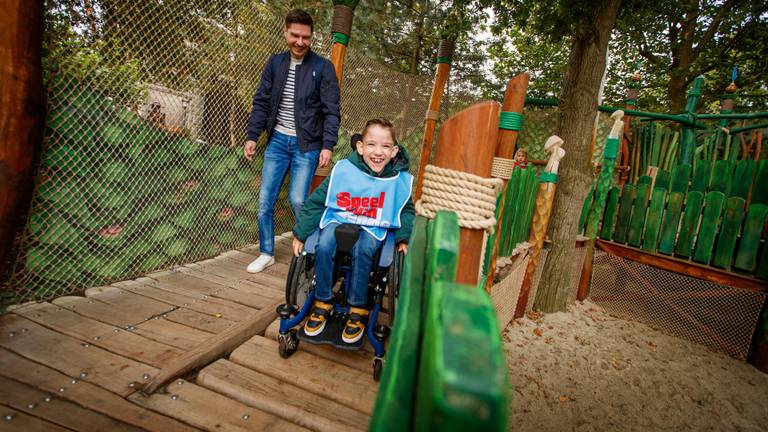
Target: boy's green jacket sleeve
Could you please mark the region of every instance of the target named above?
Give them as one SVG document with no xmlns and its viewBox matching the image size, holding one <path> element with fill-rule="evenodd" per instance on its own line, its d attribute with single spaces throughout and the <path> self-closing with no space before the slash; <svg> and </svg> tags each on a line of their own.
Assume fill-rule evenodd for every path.
<svg viewBox="0 0 768 432">
<path fill-rule="evenodd" d="M 411 234 L 415 217 L 415 208 L 412 199 L 409 198 L 402 211 L 400 219 L 401 227 L 395 232 L 395 240 L 397 244 L 403 242 L 408 243 Z"/>
<path fill-rule="evenodd" d="M 293 230 L 294 237 L 303 242 L 317 229 L 319 228 L 319 224 L 325 209 L 325 204 L 330 176 L 328 176 L 312 193 L 304 203 L 301 211 Z"/>
</svg>

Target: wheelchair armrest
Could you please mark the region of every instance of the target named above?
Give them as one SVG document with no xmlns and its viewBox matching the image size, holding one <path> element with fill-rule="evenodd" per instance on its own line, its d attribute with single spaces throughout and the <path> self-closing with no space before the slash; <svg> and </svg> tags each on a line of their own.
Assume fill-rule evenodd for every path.
<svg viewBox="0 0 768 432">
<path fill-rule="evenodd" d="M 378 266 L 383 268 L 388 267 L 392 264 L 394 258 L 395 250 L 395 234 L 394 230 L 388 230 L 387 235 L 382 246 Z"/>
<path fill-rule="evenodd" d="M 304 249 L 307 254 L 314 255 L 319 239 L 320 228 L 316 229 L 306 240 L 304 244 Z"/>
</svg>

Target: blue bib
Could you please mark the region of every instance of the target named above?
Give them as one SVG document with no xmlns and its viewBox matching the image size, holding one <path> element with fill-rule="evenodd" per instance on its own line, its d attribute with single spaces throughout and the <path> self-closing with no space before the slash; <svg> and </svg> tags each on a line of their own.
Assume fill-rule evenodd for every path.
<svg viewBox="0 0 768 432">
<path fill-rule="evenodd" d="M 388 229 L 401 227 L 400 213 L 410 197 L 413 180 L 413 176 L 405 172 L 400 172 L 397 176 L 386 178 L 373 177 L 363 172 L 346 159 L 336 164 L 331 174 L 325 204 L 326 208 L 321 219 L 320 228 L 324 228 L 331 223 L 349 223 L 359 225 L 377 239 L 382 241 L 385 237 Z"/>
</svg>

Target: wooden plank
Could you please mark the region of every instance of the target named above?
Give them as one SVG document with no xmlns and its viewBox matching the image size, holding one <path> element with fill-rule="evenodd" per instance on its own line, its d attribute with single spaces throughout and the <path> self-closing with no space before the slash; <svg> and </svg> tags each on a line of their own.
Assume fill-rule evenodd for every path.
<svg viewBox="0 0 768 432">
<path fill-rule="evenodd" d="M 79 315 L 67 309 L 59 307 L 49 303 L 32 303 L 15 309 L 14 313 L 22 316 L 41 325 L 66 335 L 79 339 L 87 341 L 94 345 L 131 359 L 154 366 L 158 367 L 182 352 L 176 348 L 154 341 L 135 334 Z"/>
<path fill-rule="evenodd" d="M 661 188 L 665 190 L 669 190 L 671 181 L 671 175 L 669 171 L 665 170 L 659 170 L 657 174 L 655 183 L 654 184 L 654 188 Z"/>
<path fill-rule="evenodd" d="M 756 175 L 751 198 L 751 203 L 768 204 L 768 160 L 761 160 Z"/>
<path fill-rule="evenodd" d="M 725 206 L 725 212 L 722 223 L 713 260 L 713 265 L 722 268 L 730 268 L 734 255 L 737 239 L 740 233 L 745 212 L 745 202 L 744 198 L 734 196 L 727 199 Z"/>
<path fill-rule="evenodd" d="M 369 343 L 364 343 L 365 349 L 355 351 L 343 350 L 327 345 L 320 345 L 302 342 L 299 344 L 299 350 L 342 364 L 365 373 L 372 373 L 372 367 L 373 353 Z M 264 337 L 271 340 L 276 341 L 279 333 L 279 320 L 275 320 L 265 331 Z"/>
<path fill-rule="evenodd" d="M 658 247 L 658 252 L 668 255 L 672 255 L 674 251 L 675 240 L 680 226 L 680 220 L 684 197 L 684 194 L 680 192 L 671 192 L 668 199 L 667 207 L 662 224 L 660 240 Z"/>
<path fill-rule="evenodd" d="M 127 396 L 135 391 L 135 387 L 129 387 L 129 383 L 142 382 L 145 375 L 152 376 L 157 372 L 156 368 L 114 354 L 92 345 L 88 342 L 75 339 L 55 332 L 15 314 L 8 314 L 0 318 L 0 326 L 4 329 L 0 336 L 0 346 L 37 362 L 47 365 L 72 377 L 81 377 L 82 372 L 86 374 L 83 380 L 96 384 L 123 396 Z"/>
<path fill-rule="evenodd" d="M 274 295 L 270 295 L 249 293 L 227 286 L 219 284 L 182 273 L 175 272 L 173 273 L 167 273 L 160 276 L 150 277 L 152 285 L 170 292 L 174 292 L 198 298 L 205 296 L 217 298 L 225 301 L 228 303 L 220 302 L 220 304 L 230 304 L 239 309 L 240 313 L 245 315 L 252 314 L 253 309 L 259 309 L 274 301 Z"/>
<path fill-rule="evenodd" d="M 249 286 L 254 287 L 263 287 L 265 296 L 269 291 L 266 289 L 270 287 L 284 294 L 285 284 L 285 276 L 279 277 L 263 273 L 256 274 L 247 279 L 229 279 L 218 275 L 207 273 L 201 269 L 190 265 L 176 269 L 176 272 L 194 277 L 206 281 L 215 283 L 236 289 Z"/>
<path fill-rule="evenodd" d="M 46 366 L 34 362 L 5 349 L 0 349 L 0 375 L 32 386 L 52 396 L 52 400 L 60 399 L 73 402 L 80 406 L 116 419 L 123 422 L 149 431 L 164 432 L 186 432 L 194 429 L 177 421 L 132 404 L 116 394 L 83 380 L 79 380 L 75 385 L 71 384 L 72 378 Z"/>
<path fill-rule="evenodd" d="M 693 178 L 692 178 L 690 190 L 693 191 L 701 192 L 702 194 L 706 192 L 709 183 L 711 164 L 711 160 L 700 160 L 702 161 L 697 161 L 694 170 Z"/>
<path fill-rule="evenodd" d="M 167 415 L 199 428 L 211 431 L 302 431 L 306 429 L 254 408 L 184 380 L 177 380 L 168 385 L 167 393 L 160 393 L 147 396 L 139 392 L 132 395 L 129 399 L 139 405 Z"/>
<path fill-rule="evenodd" d="M 673 167 L 670 185 L 670 191 L 673 192 L 685 193 L 688 189 L 689 180 L 691 169 L 691 165 L 687 164 L 680 164 Z"/>
<path fill-rule="evenodd" d="M 615 185 L 609 193 L 603 218 L 600 235 L 601 238 L 610 240 L 613 236 L 619 197 L 619 188 Z"/>
<path fill-rule="evenodd" d="M 179 308 L 164 315 L 164 319 L 186 325 L 205 332 L 216 334 L 220 333 L 238 323 L 223 317 L 219 317 L 201 313 L 187 308 Z"/>
<path fill-rule="evenodd" d="M 117 326 L 161 343 L 186 350 L 191 348 L 208 338 L 212 334 L 191 327 L 164 319 L 161 315 L 142 319 L 141 311 L 128 311 L 96 300 L 73 296 L 65 296 L 53 300 L 53 304 L 73 311 L 79 314 L 107 324 Z"/>
<path fill-rule="evenodd" d="M 97 412 L 89 410 L 71 402 L 50 396 L 50 394 L 30 386 L 4 377 L 0 377 L 0 402 L 15 409 L 66 428 L 78 431 L 141 431 L 141 429 L 116 420 Z"/>
<path fill-rule="evenodd" d="M 622 243 L 626 243 L 629 224 L 636 194 L 636 190 L 635 186 L 629 183 L 626 183 L 623 188 L 622 195 L 620 199 L 620 205 L 613 240 Z"/>
<path fill-rule="evenodd" d="M 760 244 L 760 240 L 765 227 L 768 216 L 768 205 L 762 204 L 752 204 L 749 208 L 744 226 L 743 234 L 740 241 L 739 247 L 733 267 L 750 272 L 756 271 L 758 251 Z"/>
<path fill-rule="evenodd" d="M 309 392 L 330 399 L 367 414 L 371 413 L 375 398 L 377 385 L 373 379 L 371 373 L 364 373 L 340 364 L 314 356 L 300 350 L 296 352 L 288 359 L 283 359 L 278 355 L 278 343 L 260 336 L 255 336 L 232 353 L 230 357 L 231 361 L 305 389 Z"/>
<path fill-rule="evenodd" d="M 219 360 L 200 371 L 197 377 L 197 383 L 226 396 L 309 429 L 322 432 L 367 430 L 369 416 L 334 401 L 318 397 L 299 387 L 226 360 Z"/>
<path fill-rule="evenodd" d="M 143 388 L 146 393 L 151 394 L 168 381 L 187 372 L 205 365 L 227 354 L 255 334 L 263 334 L 266 328 L 277 316 L 276 308 L 281 302 L 277 302 L 271 306 L 257 312 L 249 319 L 237 324 L 220 334 L 208 339 L 197 347 L 182 355 L 162 369 L 158 375 Z"/>
<path fill-rule="evenodd" d="M 182 308 L 184 308 L 208 315 L 215 316 L 221 314 L 223 318 L 232 321 L 241 321 L 253 313 L 254 309 L 240 304 L 224 300 L 211 296 L 203 297 L 205 296 L 184 289 L 176 290 L 165 289 L 165 287 L 159 284 L 155 284 L 153 279 L 143 278 L 146 283 L 126 283 L 116 284 L 119 288 Z M 154 284 L 147 286 L 146 282 Z"/>
<path fill-rule="evenodd" d="M 137 295 L 115 287 L 106 286 L 89 288 L 85 292 L 87 298 L 96 300 L 114 306 L 118 309 L 128 312 L 133 311 L 131 322 L 135 323 L 140 322 L 149 318 L 165 314 L 175 309 L 173 305 L 161 302 L 142 296 Z"/>
<path fill-rule="evenodd" d="M 627 240 L 629 245 L 639 247 L 641 244 L 643 229 L 647 216 L 648 200 L 650 193 L 650 184 L 646 183 L 637 185 L 637 193 L 629 225 Z"/>
<path fill-rule="evenodd" d="M 720 192 L 727 196 L 730 192 L 733 168 L 733 163 L 728 160 L 719 160 L 715 162 L 710 181 L 709 188 L 710 191 L 715 191 Z"/>
<path fill-rule="evenodd" d="M 699 225 L 699 221 L 703 204 L 703 193 L 698 191 L 692 191 L 688 193 L 677 241 L 675 252 L 678 256 L 690 257 L 692 253 L 695 236 Z"/>
<path fill-rule="evenodd" d="M 643 185 L 643 184 L 651 186 L 653 182 L 653 177 L 648 175 L 641 175 L 637 181 L 637 185 Z"/>
<path fill-rule="evenodd" d="M 0 413 L 2 413 L 3 419 L 1 424 L 3 425 L 3 431 L 10 432 L 66 432 L 70 430 L 39 418 L 25 413 L 5 405 L 0 404 Z M 6 421 L 6 417 L 11 419 Z"/>
<path fill-rule="evenodd" d="M 731 196 L 739 197 L 745 200 L 748 198 L 756 168 L 756 161 L 752 159 L 745 159 L 738 162 L 732 184 L 732 189 L 730 195 Z"/>
<path fill-rule="evenodd" d="M 651 199 L 644 231 L 643 238 L 642 249 L 651 252 L 655 252 L 657 247 L 659 232 L 660 227 L 665 205 L 667 189 L 662 187 L 655 187 Z"/>
<path fill-rule="evenodd" d="M 706 202 L 700 226 L 698 232 L 693 259 L 694 261 L 706 264 L 710 261 L 716 233 L 717 233 L 725 200 L 725 194 L 719 191 L 710 191 L 707 195 Z"/>
<path fill-rule="evenodd" d="M 596 244 L 599 249 L 614 255 L 657 268 L 716 283 L 757 292 L 768 292 L 768 286 L 765 282 L 744 275 L 723 270 L 681 259 L 658 254 L 650 253 L 613 242 L 598 240 Z"/>
</svg>

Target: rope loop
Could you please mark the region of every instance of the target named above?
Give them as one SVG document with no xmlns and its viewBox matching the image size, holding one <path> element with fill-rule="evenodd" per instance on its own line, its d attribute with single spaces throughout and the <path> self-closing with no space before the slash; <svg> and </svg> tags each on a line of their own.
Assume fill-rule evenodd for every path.
<svg viewBox="0 0 768 432">
<path fill-rule="evenodd" d="M 491 176 L 494 177 L 507 180 L 510 179 L 514 168 L 514 160 L 505 158 L 498 157 L 494 157 L 491 172 Z"/>
<path fill-rule="evenodd" d="M 502 111 L 500 114 L 499 128 L 507 130 L 517 131 L 521 130 L 523 121 L 523 114 L 518 113 L 511 111 Z"/>
<path fill-rule="evenodd" d="M 459 219 L 459 225 L 465 228 L 486 230 L 489 234 L 493 234 L 496 224 L 495 215 L 497 195 L 503 187 L 503 181 L 498 178 L 486 178 L 463 172 L 439 167 L 432 165 L 426 165 L 422 189 L 422 199 L 416 203 L 416 210 L 419 215 L 432 219 L 438 210 L 456 211 Z"/>
</svg>

